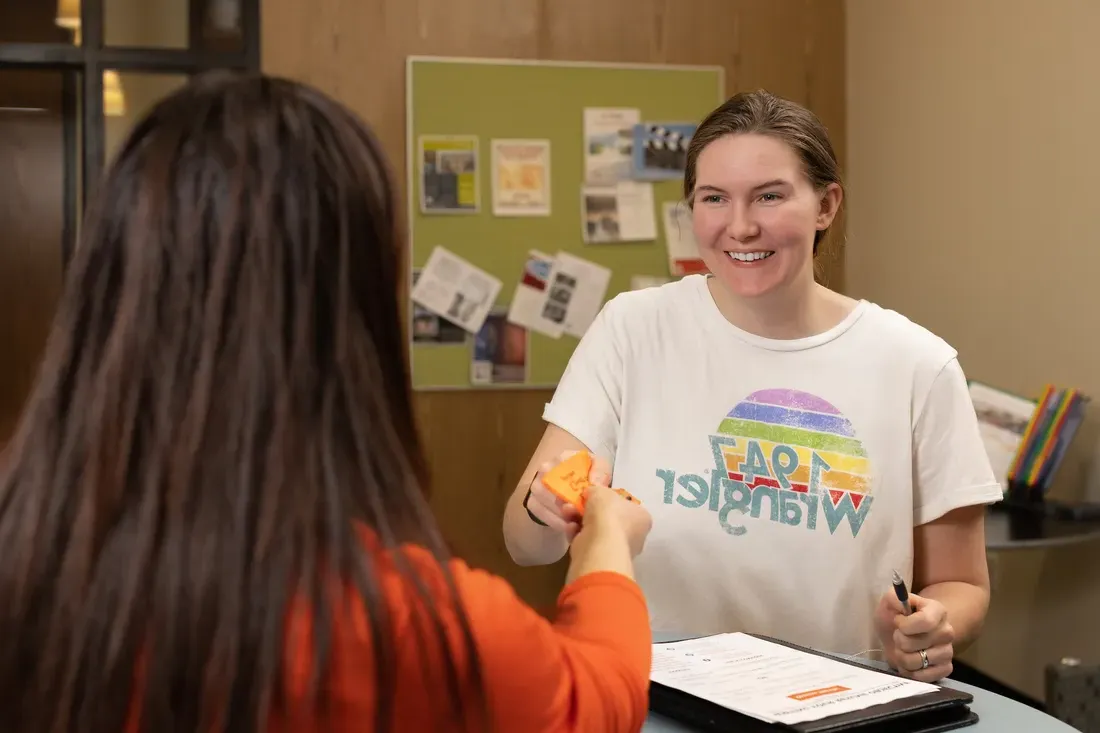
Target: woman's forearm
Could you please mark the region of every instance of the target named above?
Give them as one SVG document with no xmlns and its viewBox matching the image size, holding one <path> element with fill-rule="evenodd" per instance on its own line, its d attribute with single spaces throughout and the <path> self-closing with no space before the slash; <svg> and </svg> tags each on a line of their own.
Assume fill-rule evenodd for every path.
<svg viewBox="0 0 1100 733">
<path fill-rule="evenodd" d="M 584 575 L 595 572 L 615 572 L 634 580 L 633 559 L 628 539 L 620 526 L 610 523 L 603 525 L 596 523 L 587 526 L 573 543 L 571 550 L 571 561 L 566 580 L 567 584 Z"/>
<path fill-rule="evenodd" d="M 562 533 L 539 525 L 533 521 L 523 506 L 523 500 L 527 493 L 526 484 L 522 483 L 509 499 L 504 513 L 503 530 L 506 548 L 514 561 L 522 566 L 548 565 L 556 562 L 564 557 L 569 547 L 569 542 Z"/>
<path fill-rule="evenodd" d="M 920 596 L 938 601 L 947 610 L 947 620 L 954 632 L 953 646 L 956 654 L 968 647 L 980 634 L 989 606 L 990 594 L 988 588 L 964 582 L 954 581 L 948 581 L 933 584 L 919 591 Z"/>
</svg>

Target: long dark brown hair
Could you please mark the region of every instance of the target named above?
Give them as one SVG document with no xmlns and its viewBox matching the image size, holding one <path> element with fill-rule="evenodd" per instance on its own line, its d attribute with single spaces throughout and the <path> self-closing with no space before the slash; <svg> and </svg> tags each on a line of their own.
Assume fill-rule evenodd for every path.
<svg viewBox="0 0 1100 733">
<path fill-rule="evenodd" d="M 427 547 L 441 563 L 454 602 L 454 583 L 445 570 L 446 551 L 425 497 L 426 471 L 414 421 L 399 294 L 404 254 L 398 207 L 387 162 L 373 134 L 343 106 L 308 86 L 263 76 L 221 74 L 195 81 L 155 106 L 126 139 L 88 211 L 39 376 L 0 478 L 0 720 L 5 733 L 117 733 L 134 714 L 153 733 L 246 732 L 261 730 L 285 704 L 283 647 L 289 606 L 302 597 L 312 606 L 315 705 L 323 713 L 334 614 L 341 613 L 343 578 L 370 616 L 380 729 L 391 719 L 396 642 L 376 569 L 356 530 L 360 521 L 386 549 L 410 542 Z M 451 701 L 461 708 L 459 657 L 478 668 L 469 626 L 457 605 L 465 648 L 444 654 Z M 394 561 L 431 611 L 436 641 L 443 643 L 441 606 L 399 550 Z"/>
</svg>

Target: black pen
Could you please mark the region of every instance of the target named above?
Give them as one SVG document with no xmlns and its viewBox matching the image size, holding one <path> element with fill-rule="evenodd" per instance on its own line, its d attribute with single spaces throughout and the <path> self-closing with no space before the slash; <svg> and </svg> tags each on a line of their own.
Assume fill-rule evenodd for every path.
<svg viewBox="0 0 1100 733">
<path fill-rule="evenodd" d="M 897 597 L 903 606 L 904 614 L 907 616 L 912 613 L 910 604 L 908 598 L 908 593 L 903 578 L 894 570 L 892 583 Z"/>
</svg>

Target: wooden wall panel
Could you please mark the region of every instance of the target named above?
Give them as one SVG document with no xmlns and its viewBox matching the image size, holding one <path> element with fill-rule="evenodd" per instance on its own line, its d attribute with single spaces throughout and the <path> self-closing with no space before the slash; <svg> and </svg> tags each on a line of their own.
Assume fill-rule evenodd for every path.
<svg viewBox="0 0 1100 733">
<path fill-rule="evenodd" d="M 263 68 L 268 72 L 309 82 L 340 98 L 373 126 L 388 151 L 403 187 L 405 179 L 405 58 L 413 54 L 539 59 L 722 65 L 727 71 L 728 91 L 763 88 L 813 106 L 831 130 L 841 156 L 845 149 L 844 0 L 445 0 L 263 0 Z M 523 597 L 538 605 L 550 604 L 560 586 L 564 568 L 516 568 L 508 558 L 500 531 L 503 507 L 542 430 L 541 410 L 550 393 L 546 391 L 420 394 L 417 401 L 419 417 L 436 476 L 434 506 L 455 549 L 471 561 L 509 578 Z M 838 252 L 827 259 L 826 277 L 834 287 L 842 287 L 843 260 Z"/>
</svg>

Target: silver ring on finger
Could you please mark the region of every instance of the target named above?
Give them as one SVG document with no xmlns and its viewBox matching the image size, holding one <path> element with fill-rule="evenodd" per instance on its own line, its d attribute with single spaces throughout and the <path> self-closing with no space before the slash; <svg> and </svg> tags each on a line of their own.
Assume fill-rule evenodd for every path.
<svg viewBox="0 0 1100 733">
<path fill-rule="evenodd" d="M 921 669 L 927 669 L 929 666 L 929 659 L 926 650 L 919 650 L 919 654 L 922 660 Z"/>
</svg>

